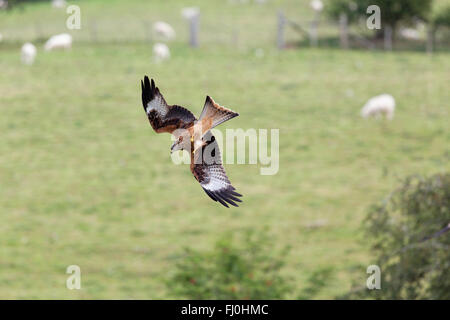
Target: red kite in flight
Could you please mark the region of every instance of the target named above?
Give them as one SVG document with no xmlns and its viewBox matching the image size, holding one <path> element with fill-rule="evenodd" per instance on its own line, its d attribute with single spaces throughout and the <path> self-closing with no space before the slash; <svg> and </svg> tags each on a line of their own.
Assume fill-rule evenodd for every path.
<svg viewBox="0 0 450 320">
<path fill-rule="evenodd" d="M 210 130 L 220 124 L 239 115 L 233 111 L 215 103 L 213 99 L 207 95 L 203 110 L 198 120 L 195 117 L 190 111 L 183 107 L 176 105 L 168 105 L 152 79 L 150 84 L 149 78 L 146 75 L 143 82 L 141 79 L 142 97 L 142 103 L 150 123 L 155 132 L 159 133 L 166 132 L 173 134 L 176 139 L 171 148 L 171 152 L 178 150 L 186 150 L 190 153 L 191 159 L 190 169 L 195 178 L 200 184 L 208 196 L 215 201 L 219 202 L 226 207 L 230 204 L 237 207 L 238 205 L 234 202 L 243 202 L 237 197 L 242 197 L 231 184 L 222 165 L 219 148 L 215 139 Z"/>
</svg>

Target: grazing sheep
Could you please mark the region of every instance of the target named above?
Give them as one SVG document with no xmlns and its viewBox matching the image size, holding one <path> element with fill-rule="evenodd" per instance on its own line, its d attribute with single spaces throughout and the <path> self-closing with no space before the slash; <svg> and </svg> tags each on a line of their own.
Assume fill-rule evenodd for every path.
<svg viewBox="0 0 450 320">
<path fill-rule="evenodd" d="M 6 10 L 8 7 L 8 1 L 4 0 L 0 0 L 0 9 Z"/>
<path fill-rule="evenodd" d="M 22 63 L 29 65 L 32 65 L 36 56 L 37 51 L 35 46 L 32 44 L 28 42 L 24 44 L 21 49 L 21 57 Z"/>
<path fill-rule="evenodd" d="M 185 7 L 187 8 L 183 8 L 181 12 L 182 16 L 187 20 L 190 20 L 196 17 L 200 14 L 200 11 L 198 7 Z"/>
<path fill-rule="evenodd" d="M 311 8 L 315 11 L 318 12 L 322 11 L 323 10 L 323 6 L 324 6 L 321 0 L 312 0 L 310 3 Z"/>
<path fill-rule="evenodd" d="M 392 120 L 394 115 L 395 105 L 395 100 L 391 95 L 387 94 L 383 94 L 374 97 L 368 100 L 368 101 L 364 106 L 361 111 L 361 115 L 363 118 L 374 117 L 381 117 L 383 113 L 388 120 Z"/>
<path fill-rule="evenodd" d="M 55 8 L 56 8 L 60 9 L 65 7 L 66 5 L 66 1 L 64 0 L 52 0 L 52 7 Z"/>
<path fill-rule="evenodd" d="M 56 49 L 71 49 L 72 45 L 72 36 L 69 34 L 66 33 L 62 34 L 52 36 L 47 42 L 46 42 L 44 47 L 46 51 L 50 51 Z"/>
<path fill-rule="evenodd" d="M 158 21 L 154 23 L 153 28 L 154 32 L 163 39 L 166 40 L 171 40 L 175 38 L 175 32 L 171 25 L 165 22 L 162 21 Z"/>
<path fill-rule="evenodd" d="M 170 51 L 167 45 L 163 43 L 156 43 L 153 47 L 154 58 L 156 62 L 160 62 L 162 61 L 170 58 Z"/>
<path fill-rule="evenodd" d="M 420 40 L 420 34 L 418 30 L 411 28 L 401 28 L 399 31 L 400 36 L 408 40 Z"/>
</svg>

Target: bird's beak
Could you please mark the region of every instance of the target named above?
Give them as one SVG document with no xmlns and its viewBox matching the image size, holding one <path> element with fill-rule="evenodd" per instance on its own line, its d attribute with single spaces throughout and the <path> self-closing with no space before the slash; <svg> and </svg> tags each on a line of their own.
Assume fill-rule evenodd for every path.
<svg viewBox="0 0 450 320">
<path fill-rule="evenodd" d="M 170 152 L 172 155 L 173 151 L 173 150 L 176 145 L 176 143 L 173 143 L 171 147 L 171 150 Z"/>
</svg>

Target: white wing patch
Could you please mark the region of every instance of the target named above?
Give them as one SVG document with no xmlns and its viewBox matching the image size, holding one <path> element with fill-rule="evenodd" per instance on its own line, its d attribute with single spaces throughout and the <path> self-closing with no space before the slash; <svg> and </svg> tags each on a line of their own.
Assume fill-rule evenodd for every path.
<svg viewBox="0 0 450 320">
<path fill-rule="evenodd" d="M 203 185 L 201 186 L 213 192 L 228 188 L 231 184 L 227 177 L 225 172 L 222 166 L 220 165 L 212 165 L 207 167 L 208 169 L 208 173 L 209 179 L 208 183 L 204 184 L 200 184 Z"/>
<path fill-rule="evenodd" d="M 142 94 L 142 98 L 143 106 L 148 116 L 151 112 L 151 111 L 155 110 L 160 119 L 164 117 L 170 109 L 162 95 L 159 90 L 156 86 L 152 78 L 151 83 L 149 79 L 146 75 L 143 82 L 141 81 Z"/>
<path fill-rule="evenodd" d="M 242 197 L 242 195 L 236 192 L 234 187 L 231 184 L 222 165 L 221 157 L 219 147 L 215 138 L 209 130 L 203 137 L 206 144 L 202 149 L 202 153 L 196 152 L 194 156 L 196 163 L 192 169 L 195 177 L 199 182 L 204 190 L 211 199 L 219 202 L 226 207 L 230 204 L 237 207 L 236 202 L 242 202 L 242 200 L 237 197 Z"/>
<path fill-rule="evenodd" d="M 148 114 L 153 110 L 154 110 L 163 117 L 166 115 L 169 109 L 163 97 L 159 94 L 158 94 L 147 104 L 146 113 Z"/>
</svg>

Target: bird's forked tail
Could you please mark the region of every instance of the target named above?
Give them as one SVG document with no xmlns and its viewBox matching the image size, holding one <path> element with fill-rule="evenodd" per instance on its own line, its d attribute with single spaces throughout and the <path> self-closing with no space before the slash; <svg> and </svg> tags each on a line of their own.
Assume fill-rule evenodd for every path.
<svg viewBox="0 0 450 320">
<path fill-rule="evenodd" d="M 207 96 L 205 102 L 204 107 L 200 116 L 198 120 L 204 123 L 208 130 L 213 128 L 222 123 L 235 117 L 239 115 L 239 114 L 229 109 L 219 105 L 216 103 L 214 101 L 211 97 Z"/>
</svg>

